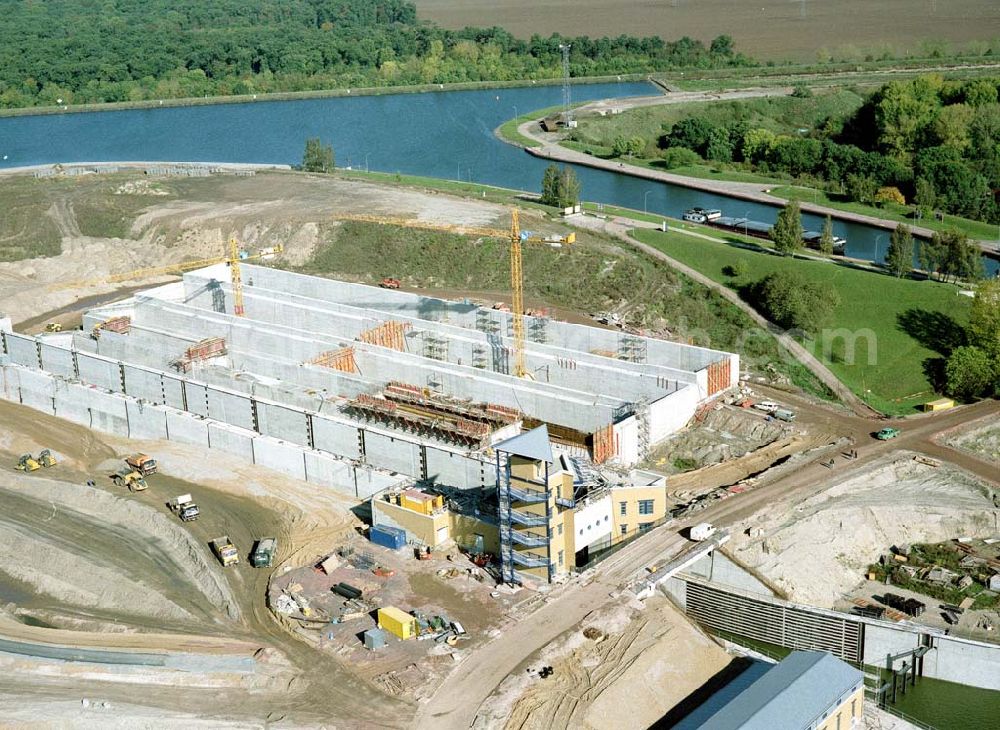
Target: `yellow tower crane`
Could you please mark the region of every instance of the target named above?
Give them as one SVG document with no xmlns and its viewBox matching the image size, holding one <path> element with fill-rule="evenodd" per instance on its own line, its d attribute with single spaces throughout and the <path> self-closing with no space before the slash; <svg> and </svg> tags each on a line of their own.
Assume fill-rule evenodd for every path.
<svg viewBox="0 0 1000 730">
<path fill-rule="evenodd" d="M 388 217 L 365 214 L 341 214 L 333 217 L 338 220 L 376 223 L 410 228 L 507 239 L 510 247 L 510 274 L 512 297 L 511 313 L 514 344 L 514 374 L 518 377 L 528 376 L 525 360 L 525 347 L 522 248 L 523 243 L 545 243 L 551 245 L 571 244 L 575 242 L 575 233 L 571 232 L 563 236 L 554 236 L 546 237 L 534 236 L 520 230 L 518 209 L 511 210 L 511 228 L 507 231 L 498 229 L 438 223 L 412 219 Z"/>
<path fill-rule="evenodd" d="M 165 266 L 146 268 L 109 276 L 105 278 L 73 282 L 56 285 L 51 289 L 56 290 L 86 287 L 128 281 L 136 281 L 165 275 L 178 274 L 225 262 L 229 267 L 234 299 L 234 315 L 244 317 L 243 287 L 240 266 L 242 262 L 258 260 L 268 260 L 282 253 L 284 249 L 281 244 L 268 248 L 261 249 L 254 253 L 248 253 L 240 249 L 237 241 L 234 237 L 230 242 L 227 256 L 189 261 Z"/>
</svg>

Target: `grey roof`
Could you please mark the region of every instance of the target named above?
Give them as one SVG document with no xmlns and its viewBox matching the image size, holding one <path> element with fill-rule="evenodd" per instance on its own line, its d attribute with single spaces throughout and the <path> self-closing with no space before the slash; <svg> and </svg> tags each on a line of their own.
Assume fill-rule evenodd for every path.
<svg viewBox="0 0 1000 730">
<path fill-rule="evenodd" d="M 493 446 L 496 450 L 534 460 L 552 463 L 554 462 L 546 425 L 543 424 L 532 430 L 501 442 Z"/>
<path fill-rule="evenodd" d="M 713 715 L 701 726 L 700 730 L 765 730 L 810 728 L 828 710 L 840 704 L 863 680 L 863 673 L 826 652 L 810 651 L 794 651 L 768 671 Z"/>
</svg>

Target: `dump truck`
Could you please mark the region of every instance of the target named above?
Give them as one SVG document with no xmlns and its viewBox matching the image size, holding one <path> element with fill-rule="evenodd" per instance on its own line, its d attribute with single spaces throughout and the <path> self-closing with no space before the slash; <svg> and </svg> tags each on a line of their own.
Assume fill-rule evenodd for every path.
<svg viewBox="0 0 1000 730">
<path fill-rule="evenodd" d="M 269 537 L 258 541 L 250 556 L 250 563 L 254 568 L 268 567 L 272 567 L 277 545 L 277 538 Z"/>
<path fill-rule="evenodd" d="M 238 552 L 228 536 L 222 536 L 211 541 L 211 546 L 218 559 L 224 567 L 239 564 L 239 556 Z"/>
<path fill-rule="evenodd" d="M 779 409 L 773 412 L 773 417 L 783 421 L 790 422 L 794 421 L 796 415 L 793 411 L 786 409 Z"/>
<path fill-rule="evenodd" d="M 192 521 L 198 518 L 200 511 L 198 507 L 194 502 L 190 494 L 183 494 L 171 500 L 167 503 L 169 507 L 183 522 Z"/>
<path fill-rule="evenodd" d="M 126 487 L 132 492 L 144 491 L 149 487 L 140 473 L 131 469 L 122 469 L 111 475 L 114 484 L 119 487 Z"/>
<path fill-rule="evenodd" d="M 40 452 L 39 457 L 37 461 L 44 467 L 48 467 L 55 466 L 57 463 L 56 459 L 53 457 L 49 449 L 45 449 Z"/>
<path fill-rule="evenodd" d="M 148 476 L 157 472 L 157 463 L 154 459 L 143 453 L 138 453 L 129 456 L 125 459 L 125 463 L 135 471 L 139 472 L 143 476 Z"/>
<path fill-rule="evenodd" d="M 900 433 L 899 429 L 891 427 L 887 427 L 882 429 L 875 434 L 875 438 L 879 440 L 889 440 L 897 437 Z"/>
<path fill-rule="evenodd" d="M 40 468 L 40 464 L 34 459 L 30 453 L 28 454 L 23 454 L 20 458 L 16 467 L 17 470 L 27 472 L 34 471 Z"/>
<path fill-rule="evenodd" d="M 706 523 L 700 523 L 690 528 L 690 539 L 696 541 L 703 541 L 715 534 L 716 530 L 715 526 L 710 523 L 704 522 Z"/>
</svg>

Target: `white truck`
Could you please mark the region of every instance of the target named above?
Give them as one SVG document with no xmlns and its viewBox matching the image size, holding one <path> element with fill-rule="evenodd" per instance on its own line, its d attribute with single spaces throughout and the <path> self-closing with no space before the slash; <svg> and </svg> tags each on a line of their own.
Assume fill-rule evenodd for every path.
<svg viewBox="0 0 1000 730">
<path fill-rule="evenodd" d="M 704 522 L 706 523 L 700 523 L 690 528 L 689 536 L 691 540 L 700 542 L 709 538 L 716 533 L 717 529 L 715 526 L 710 523 Z"/>
<path fill-rule="evenodd" d="M 170 500 L 167 504 L 170 509 L 184 522 L 192 521 L 198 518 L 200 511 L 198 507 L 194 502 L 190 494 L 182 494 Z"/>
</svg>

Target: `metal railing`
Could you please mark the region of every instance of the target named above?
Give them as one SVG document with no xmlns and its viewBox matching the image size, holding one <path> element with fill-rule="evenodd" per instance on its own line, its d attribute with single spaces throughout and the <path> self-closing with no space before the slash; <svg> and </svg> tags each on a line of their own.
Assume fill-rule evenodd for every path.
<svg viewBox="0 0 1000 730">
<path fill-rule="evenodd" d="M 520 512 L 511 508 L 509 512 L 511 521 L 526 526 L 546 526 L 549 518 L 545 515 L 539 515 Z"/>
<path fill-rule="evenodd" d="M 551 564 L 547 557 L 543 557 L 537 556 L 531 553 L 513 551 L 511 555 L 512 562 L 516 564 L 531 568 L 547 567 Z"/>
</svg>

